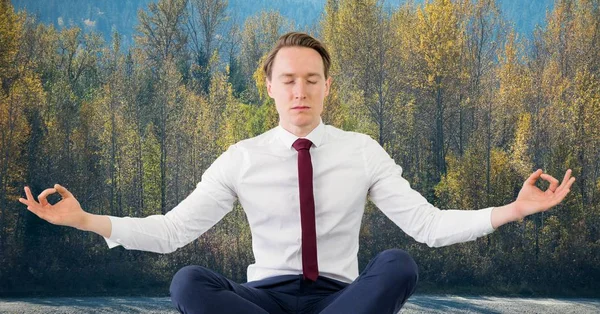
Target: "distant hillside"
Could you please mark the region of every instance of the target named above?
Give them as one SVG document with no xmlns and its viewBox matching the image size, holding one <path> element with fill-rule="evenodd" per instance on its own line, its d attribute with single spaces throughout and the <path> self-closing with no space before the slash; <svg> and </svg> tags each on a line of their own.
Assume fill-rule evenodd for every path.
<svg viewBox="0 0 600 314">
<path fill-rule="evenodd" d="M 139 9 L 145 9 L 152 0 L 40 0 L 11 0 L 17 10 L 25 9 L 30 13 L 38 17 L 41 22 L 53 24 L 57 27 L 63 27 L 78 26 L 87 30 L 94 30 L 103 34 L 106 40 L 110 39 L 113 30 L 117 30 L 122 36 L 122 41 L 125 46 L 132 44 L 132 36 L 135 31 L 134 27 L 137 23 L 137 13 Z M 278 11 L 287 18 L 294 21 L 300 30 L 314 25 L 320 20 L 326 0 L 280 0 L 276 1 L 268 0 L 229 0 L 229 14 L 236 17 L 241 24 L 248 17 L 265 10 L 274 10 Z M 506 18 L 514 24 L 518 32 L 525 36 L 530 37 L 535 26 L 544 23 L 547 10 L 552 8 L 554 0 L 534 0 L 530 1 L 512 0 L 496 0 Z M 386 0 L 386 4 L 392 7 L 397 7 L 407 0 Z M 417 2 L 422 4 L 423 0 L 418 0 Z"/>
</svg>

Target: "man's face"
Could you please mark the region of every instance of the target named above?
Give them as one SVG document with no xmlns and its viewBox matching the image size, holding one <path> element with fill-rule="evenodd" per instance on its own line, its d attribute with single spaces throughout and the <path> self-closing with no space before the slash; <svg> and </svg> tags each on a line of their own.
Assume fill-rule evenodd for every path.
<svg viewBox="0 0 600 314">
<path fill-rule="evenodd" d="M 325 79 L 323 61 L 319 53 L 314 49 L 303 47 L 284 47 L 278 51 L 273 63 L 271 79 L 267 79 L 267 88 L 269 96 L 274 99 L 282 127 L 293 133 L 304 133 L 301 131 L 311 131 L 319 124 L 323 106 L 324 98 L 328 95 L 331 79 Z"/>
</svg>

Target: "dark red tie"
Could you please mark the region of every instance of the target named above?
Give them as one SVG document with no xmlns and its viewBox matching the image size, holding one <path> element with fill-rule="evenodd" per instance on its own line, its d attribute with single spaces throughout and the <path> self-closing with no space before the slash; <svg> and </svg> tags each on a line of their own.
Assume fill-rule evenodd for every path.
<svg viewBox="0 0 600 314">
<path fill-rule="evenodd" d="M 301 218 L 302 240 L 302 262 L 304 279 L 316 281 L 318 274 L 317 249 L 315 218 L 315 209 L 313 191 L 313 174 L 311 158 L 309 150 L 313 142 L 307 139 L 299 138 L 294 142 L 293 146 L 298 152 L 298 170 L 299 184 L 300 204 Z"/>
</svg>

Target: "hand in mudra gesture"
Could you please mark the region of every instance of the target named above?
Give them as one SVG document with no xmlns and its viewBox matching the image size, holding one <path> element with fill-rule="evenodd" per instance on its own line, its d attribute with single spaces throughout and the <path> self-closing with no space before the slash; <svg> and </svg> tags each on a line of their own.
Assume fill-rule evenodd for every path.
<svg viewBox="0 0 600 314">
<path fill-rule="evenodd" d="M 26 204 L 28 209 L 39 217 L 53 224 L 74 227 L 79 229 L 83 222 L 85 215 L 85 213 L 77 200 L 67 189 L 55 183 L 54 188 L 47 189 L 40 193 L 37 202 L 34 198 L 29 187 L 25 187 L 25 192 L 28 199 L 19 198 L 19 202 Z M 47 198 L 50 195 L 57 192 L 61 195 L 62 200 L 53 205 L 48 203 Z"/>
<path fill-rule="evenodd" d="M 559 181 L 553 177 L 545 173 L 540 169 L 531 174 L 529 178 L 525 181 L 523 186 L 519 193 L 515 203 L 517 212 L 520 218 L 540 212 L 545 211 L 561 202 L 569 192 L 571 186 L 574 182 L 575 178 L 571 176 L 571 169 L 567 170 L 561 184 L 559 186 Z M 543 179 L 549 182 L 550 184 L 547 190 L 543 191 L 534 185 L 539 178 Z"/>
</svg>

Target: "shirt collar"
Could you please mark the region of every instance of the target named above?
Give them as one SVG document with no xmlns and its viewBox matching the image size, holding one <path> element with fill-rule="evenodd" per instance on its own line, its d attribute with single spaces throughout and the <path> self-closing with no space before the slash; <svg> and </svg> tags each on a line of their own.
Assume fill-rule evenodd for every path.
<svg viewBox="0 0 600 314">
<path fill-rule="evenodd" d="M 320 122 L 315 129 L 314 129 L 308 134 L 304 138 L 308 139 L 312 142 L 315 147 L 319 147 L 322 144 L 323 136 L 325 132 L 325 126 L 323 123 L 322 119 L 320 119 Z M 291 133 L 285 129 L 279 124 L 276 128 L 276 133 L 279 138 L 285 146 L 286 148 L 291 149 L 293 144 L 299 137 Z"/>
</svg>

